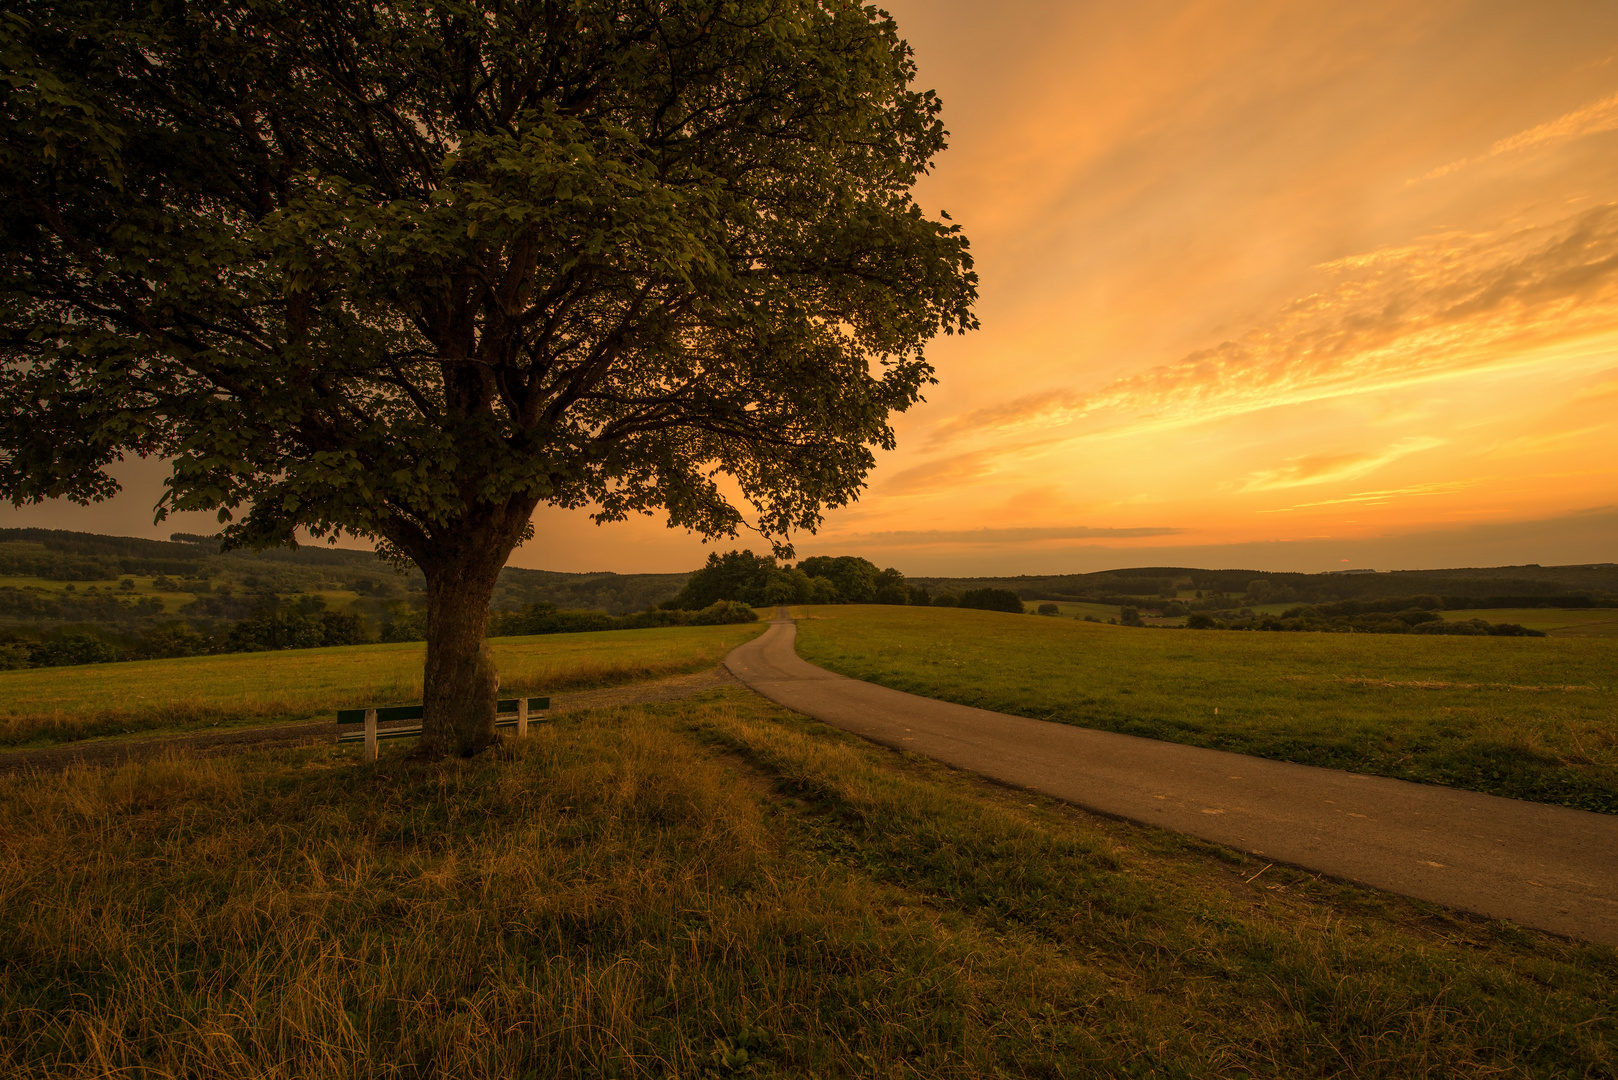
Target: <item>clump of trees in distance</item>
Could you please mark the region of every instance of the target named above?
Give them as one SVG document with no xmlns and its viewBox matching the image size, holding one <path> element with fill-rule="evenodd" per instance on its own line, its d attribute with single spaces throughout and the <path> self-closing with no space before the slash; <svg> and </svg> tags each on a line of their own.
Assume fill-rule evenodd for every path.
<svg viewBox="0 0 1618 1080">
<path fill-rule="evenodd" d="M 705 566 L 692 574 L 679 594 L 660 605 L 665 609 L 695 610 L 719 600 L 734 600 L 760 608 L 784 604 L 861 604 L 955 606 L 984 610 L 1024 613 L 1022 599 L 1012 590 L 988 587 L 933 594 L 925 587 L 910 583 L 898 568 L 879 568 L 873 562 L 857 556 L 817 556 L 804 559 L 793 567 L 778 564 L 774 558 L 740 550 L 722 554 L 711 553 Z"/>
<path fill-rule="evenodd" d="M 667 610 L 698 610 L 725 599 L 760 608 L 784 604 L 926 604 L 931 600 L 926 590 L 910 587 L 901 572 L 894 568 L 880 569 L 866 559 L 850 556 L 805 558 L 794 567 L 783 566 L 772 557 L 738 550 L 727 553 L 711 553 L 704 567 L 693 573 L 679 593 L 659 606 Z"/>
<path fill-rule="evenodd" d="M 968 589 L 990 587 L 1014 590 L 1024 601 L 1059 601 L 1133 605 L 1149 610 L 1175 599 L 1188 609 L 1219 610 L 1271 604 L 1324 604 L 1347 600 L 1380 601 L 1427 595 L 1444 597 L 1446 609 L 1521 607 L 1618 607 L 1618 563 L 1565 566 L 1521 566 L 1356 574 L 1277 573 L 1245 569 L 1216 570 L 1187 567 L 1142 567 L 1083 574 L 956 578 L 911 575 L 910 584 L 956 595 Z"/>
<path fill-rule="evenodd" d="M 676 626 L 706 626 L 758 622 L 758 615 L 752 607 L 744 603 L 727 600 L 719 600 L 701 609 L 693 611 L 653 608 L 647 611 L 616 616 L 596 611 L 562 610 L 549 603 L 537 603 L 519 611 L 503 611 L 492 613 L 489 637 L 519 636 L 616 630 L 645 629 Z"/>
<path fill-rule="evenodd" d="M 1413 607 L 1402 611 L 1378 611 L 1349 615 L 1324 616 L 1307 609 L 1297 609 L 1280 616 L 1247 614 L 1228 619 L 1219 619 L 1204 613 L 1194 613 L 1187 619 L 1186 628 L 1197 630 L 1211 629 L 1306 632 L 1407 633 L 1428 635 L 1505 636 L 1545 637 L 1547 633 L 1512 623 L 1493 623 L 1480 619 L 1447 621 L 1432 610 Z"/>
</svg>

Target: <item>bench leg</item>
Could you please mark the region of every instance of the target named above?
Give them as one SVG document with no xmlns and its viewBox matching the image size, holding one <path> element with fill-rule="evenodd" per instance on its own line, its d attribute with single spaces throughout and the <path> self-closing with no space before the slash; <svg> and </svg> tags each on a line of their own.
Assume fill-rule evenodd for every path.
<svg viewBox="0 0 1618 1080">
<path fill-rule="evenodd" d="M 373 708 L 366 710 L 364 720 L 364 761 L 370 763 L 378 760 L 377 717 L 377 711 Z"/>
<path fill-rule="evenodd" d="M 529 715 L 527 698 L 520 698 L 517 704 L 517 715 L 516 732 L 519 737 L 526 736 L 528 727 Z"/>
</svg>

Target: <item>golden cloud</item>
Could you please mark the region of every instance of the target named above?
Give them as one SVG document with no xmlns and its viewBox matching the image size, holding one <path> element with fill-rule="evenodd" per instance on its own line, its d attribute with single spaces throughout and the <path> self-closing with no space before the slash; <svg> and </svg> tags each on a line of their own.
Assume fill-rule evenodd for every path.
<svg viewBox="0 0 1618 1080">
<path fill-rule="evenodd" d="M 1273 321 L 1240 337 L 1091 392 L 1060 387 L 988 406 L 947 421 L 933 434 L 933 446 L 1036 429 L 1047 432 L 1092 420 L 1089 431 L 1067 431 L 1068 439 L 1104 428 L 1104 422 L 1132 422 L 1139 426 L 1177 425 L 1346 395 L 1409 386 L 1458 374 L 1520 363 L 1534 349 L 1611 332 L 1618 323 L 1618 204 L 1607 204 L 1544 227 L 1489 234 L 1446 233 L 1412 244 L 1333 261 L 1318 268 L 1336 279 L 1330 288 L 1292 301 Z M 947 460 L 972 462 L 977 476 L 990 470 L 981 452 Z"/>
<path fill-rule="evenodd" d="M 1289 488 L 1335 481 L 1352 480 L 1368 474 L 1397 459 L 1413 453 L 1443 445 L 1444 440 L 1428 437 L 1405 439 L 1375 453 L 1312 454 L 1294 458 L 1275 468 L 1262 470 L 1251 475 L 1239 490 L 1246 492 Z"/>
<path fill-rule="evenodd" d="M 1523 150 L 1553 142 L 1562 142 L 1605 131 L 1618 130 L 1618 93 L 1550 121 L 1498 141 L 1484 154 L 1450 163 L 1433 170 L 1412 183 L 1438 178 L 1492 157 Z"/>
<path fill-rule="evenodd" d="M 1016 545 L 1063 540 L 1096 539 L 1133 539 L 1180 535 L 1186 533 L 1186 529 L 1167 527 L 1110 528 L 1081 526 L 1061 527 L 985 528 L 970 530 L 928 530 L 851 533 L 817 538 L 817 544 L 857 544 L 868 547 L 877 546 L 907 547 L 925 545 Z"/>
</svg>

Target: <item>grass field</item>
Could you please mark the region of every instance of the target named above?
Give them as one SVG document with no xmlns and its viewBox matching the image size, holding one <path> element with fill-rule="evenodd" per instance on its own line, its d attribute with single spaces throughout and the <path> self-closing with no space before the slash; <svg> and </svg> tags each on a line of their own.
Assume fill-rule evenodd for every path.
<svg viewBox="0 0 1618 1080">
<path fill-rule="evenodd" d="M 1034 613 L 1041 604 L 1052 603 L 1056 604 L 1062 617 L 1082 619 L 1087 614 L 1105 623 L 1108 619 L 1116 619 L 1120 611 L 1120 607 L 1095 603 L 1066 601 L 1029 601 L 1024 603 L 1025 612 Z"/>
<path fill-rule="evenodd" d="M 1446 620 L 1454 621 L 1478 618 L 1497 623 L 1514 623 L 1530 629 L 1542 630 L 1554 636 L 1587 637 L 1618 637 L 1618 609 L 1564 609 L 1527 608 L 1523 609 L 1486 609 L 1447 611 L 1441 613 Z"/>
<path fill-rule="evenodd" d="M 798 651 L 804 658 L 835 671 L 910 692 L 1004 712 L 1278 759 L 1448 785 L 1612 813 L 1618 812 L 1618 640 L 1607 638 L 1518 638 L 1152 630 L 976 611 L 893 607 L 799 608 Z"/>
<path fill-rule="evenodd" d="M 737 690 L 692 702 L 567 716 L 480 760 L 423 766 L 391 751 L 372 769 L 335 747 L 0 780 L 0 1068 L 11 1077 L 770 1077 L 1611 1077 L 1618 1054 L 1618 954 L 1335 884 L 1146 828 L 1101 820 L 830 732 Z"/>
<path fill-rule="evenodd" d="M 160 590 L 155 587 L 155 575 L 124 575 L 119 579 L 88 582 L 66 582 L 34 577 L 10 576 L 0 577 L 0 586 L 34 590 L 55 594 L 72 592 L 83 597 L 93 586 L 99 594 L 115 596 L 122 600 L 152 597 L 162 600 L 165 615 L 175 615 L 198 598 L 197 594 L 187 591 Z M 359 594 L 346 591 L 326 591 L 319 594 L 327 601 L 330 610 L 347 611 Z M 125 578 L 134 581 L 134 588 L 129 590 L 122 589 L 119 582 Z"/>
<path fill-rule="evenodd" d="M 332 713 L 339 708 L 420 700 L 424 644 L 404 643 L 239 654 L 0 672 L 0 746 L 48 744 L 101 736 L 295 720 Z M 503 638 L 491 641 L 504 692 L 529 693 L 609 685 L 706 669 L 717 663 L 728 651 L 762 631 L 762 623 Z"/>
</svg>

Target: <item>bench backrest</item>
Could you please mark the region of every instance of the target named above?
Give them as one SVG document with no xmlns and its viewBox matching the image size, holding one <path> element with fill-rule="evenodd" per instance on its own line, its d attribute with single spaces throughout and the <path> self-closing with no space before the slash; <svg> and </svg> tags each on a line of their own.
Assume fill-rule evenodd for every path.
<svg viewBox="0 0 1618 1080">
<path fill-rule="evenodd" d="M 419 720 L 423 718 L 423 704 L 376 708 L 377 722 L 406 720 Z M 338 711 L 336 720 L 339 725 L 364 723 L 366 709 L 347 709 Z M 497 702 L 497 714 L 518 712 L 519 699 L 502 699 Z M 549 710 L 550 701 L 548 697 L 527 698 L 529 711 Z"/>
</svg>

